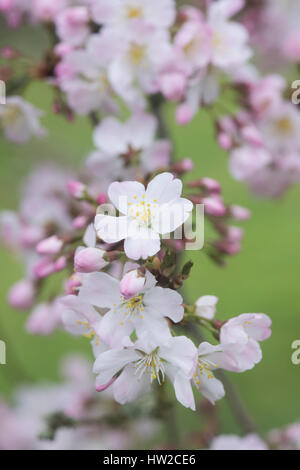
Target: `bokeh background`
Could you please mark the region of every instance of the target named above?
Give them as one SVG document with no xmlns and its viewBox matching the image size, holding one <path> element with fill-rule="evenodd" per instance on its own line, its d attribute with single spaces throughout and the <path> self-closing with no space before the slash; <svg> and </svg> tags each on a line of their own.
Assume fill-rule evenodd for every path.
<svg viewBox="0 0 300 470">
<path fill-rule="evenodd" d="M 292 188 L 284 198 L 272 202 L 257 199 L 249 193 L 245 186 L 234 181 L 229 174 L 226 155 L 217 145 L 210 116 L 204 110 L 188 127 L 180 128 L 175 124 L 172 105 L 164 110 L 168 127 L 175 144 L 176 158 L 191 157 L 196 164 L 192 176 L 196 178 L 208 176 L 221 181 L 225 202 L 247 206 L 253 212 L 253 216 L 245 225 L 246 234 L 242 253 L 230 260 L 226 268 L 217 267 L 201 252 L 189 252 L 185 255 L 196 263 L 192 275 L 186 284 L 185 293 L 192 302 L 202 295 L 211 294 L 219 296 L 218 318 L 224 320 L 230 316 L 251 312 L 264 312 L 271 316 L 273 323 L 273 333 L 270 339 L 262 344 L 263 360 L 254 370 L 241 374 L 229 374 L 249 411 L 262 432 L 300 420 L 300 367 L 291 363 L 291 344 L 296 339 L 300 339 L 300 291 L 299 252 L 300 230 L 299 210 L 300 202 L 300 186 Z M 82 339 L 74 339 L 67 333 L 59 332 L 49 337 L 32 336 L 26 333 L 24 327 L 26 315 L 15 311 L 8 305 L 6 298 L 10 286 L 24 276 L 22 265 L 4 248 L 0 246 L 0 338 L 7 343 L 7 366 L 0 366 L 0 394 L 9 396 L 17 386 L 25 382 L 35 383 L 48 380 L 58 380 L 58 366 L 60 359 L 65 353 L 81 351 L 93 360 L 89 345 Z M 71 123 L 51 112 L 52 91 L 45 83 L 35 82 L 26 89 L 25 98 L 46 112 L 42 123 L 48 130 L 48 137 L 41 141 L 36 140 L 24 146 L 16 146 L 0 138 L 0 209 L 16 210 L 18 206 L 21 182 L 35 165 L 51 161 L 63 166 L 79 167 L 92 147 L 92 129 L 88 120 L 78 118 Z M 30 56 L 38 58 L 47 45 L 47 38 L 39 28 L 24 27 L 15 32 L 9 31 L 0 23 L 0 47 L 11 43 Z M 222 432 L 240 432 L 239 427 L 233 418 L 226 397 L 217 406 L 220 412 Z M 178 416 L 187 431 L 197 430 L 201 424 L 201 416 L 178 406 Z"/>
</svg>

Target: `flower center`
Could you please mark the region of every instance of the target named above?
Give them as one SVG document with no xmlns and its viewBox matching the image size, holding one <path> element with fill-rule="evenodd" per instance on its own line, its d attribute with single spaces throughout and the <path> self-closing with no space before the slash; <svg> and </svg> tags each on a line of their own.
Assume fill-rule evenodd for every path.
<svg viewBox="0 0 300 470">
<path fill-rule="evenodd" d="M 107 76 L 105 73 L 101 73 L 99 77 L 99 88 L 100 92 L 103 92 L 107 90 L 109 84 Z"/>
<path fill-rule="evenodd" d="M 2 123 L 3 121 L 4 126 L 8 126 L 12 124 L 17 120 L 21 113 L 20 114 L 20 109 L 16 106 L 10 106 L 5 112 L 2 118 Z"/>
<path fill-rule="evenodd" d="M 127 9 L 127 18 L 130 19 L 141 18 L 142 16 L 142 9 L 139 7 L 128 6 Z"/>
<path fill-rule="evenodd" d="M 157 200 L 155 199 L 151 203 L 145 200 L 145 195 L 143 195 L 142 201 L 132 205 L 129 202 L 129 206 L 131 206 L 129 210 L 129 215 L 135 220 L 139 223 L 139 225 L 147 227 L 151 227 L 152 219 L 154 216 L 156 211 L 157 203 L 156 205 Z"/>
<path fill-rule="evenodd" d="M 195 384 L 198 389 L 200 385 L 202 376 L 206 375 L 208 379 L 212 379 L 215 377 L 214 376 L 211 370 L 213 369 L 217 369 L 217 365 L 207 360 L 204 360 L 199 358 L 198 360 L 198 364 L 197 369 L 193 377 L 194 384 Z"/>
<path fill-rule="evenodd" d="M 149 374 L 151 383 L 156 379 L 160 385 L 165 381 L 165 376 L 166 374 L 164 365 L 161 359 L 158 354 L 158 348 L 150 354 L 146 354 L 134 364 L 134 368 L 136 369 L 134 374 L 139 381 L 144 374 L 145 373 Z"/>
<path fill-rule="evenodd" d="M 276 124 L 276 127 L 280 133 L 287 135 L 293 132 L 293 126 L 291 121 L 289 117 L 284 117 L 280 119 L 279 119 Z"/>
<path fill-rule="evenodd" d="M 131 298 L 127 300 L 122 296 L 121 297 L 121 302 L 119 306 L 119 308 L 116 304 L 114 309 L 115 312 L 121 308 L 123 312 L 125 319 L 130 321 L 130 318 L 139 315 L 140 319 L 143 319 L 144 306 L 143 301 L 143 295 L 138 295 L 136 296 Z M 121 320 L 120 324 L 122 325 L 125 323 Z"/>
<path fill-rule="evenodd" d="M 131 43 L 129 50 L 129 57 L 132 64 L 136 66 L 140 64 L 142 61 L 145 55 L 146 50 L 145 46 L 139 45 L 135 43 Z"/>
<path fill-rule="evenodd" d="M 214 32 L 212 38 L 212 45 L 213 49 L 215 49 L 219 48 L 222 42 L 222 38 L 220 34 L 218 32 Z"/>
<path fill-rule="evenodd" d="M 78 320 L 76 323 L 81 326 L 87 327 L 86 328 L 87 332 L 83 334 L 84 337 L 88 339 L 95 339 L 95 343 L 97 347 L 99 344 L 100 339 L 96 334 L 95 330 L 92 327 L 88 321 L 82 321 Z"/>
</svg>

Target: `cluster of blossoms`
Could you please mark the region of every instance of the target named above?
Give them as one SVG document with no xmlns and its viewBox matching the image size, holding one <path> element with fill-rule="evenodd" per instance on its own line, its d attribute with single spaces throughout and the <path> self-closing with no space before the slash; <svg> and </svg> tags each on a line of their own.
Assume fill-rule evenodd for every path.
<svg viewBox="0 0 300 470">
<path fill-rule="evenodd" d="M 62 386 L 26 392 L 22 396 L 39 394 L 41 403 L 47 402 L 46 408 L 36 410 L 36 419 L 26 434 L 32 403 L 18 401 L 17 412 L 4 405 L 0 409 L 1 418 L 12 425 L 12 433 L 3 444 L 0 426 L 0 447 L 73 448 L 79 439 L 85 449 L 101 445 L 102 438 L 95 422 L 86 429 L 67 429 L 51 444 L 37 442 L 42 416 L 51 414 L 50 428 L 59 411 L 63 413 L 59 426 L 72 427 L 73 419 L 80 420 L 95 416 L 94 399 L 95 388 L 122 405 L 135 401 L 152 390 L 152 396 L 164 394 L 166 379 L 172 383 L 177 400 L 185 407 L 196 410 L 194 388 L 213 404 L 226 394 L 217 369 L 240 373 L 251 369 L 263 358 L 260 343 L 270 336 L 271 319 L 263 313 L 243 313 L 224 322 L 215 318 L 217 297 L 203 294 L 193 305 L 184 299 L 181 289 L 191 272 L 193 263 L 189 261 L 182 266 L 179 257 L 189 244 L 198 246 L 199 217 L 192 212 L 195 206 L 202 208 L 201 230 L 205 221 L 210 223 L 217 238 L 204 242 L 204 251 L 215 263 L 223 265 L 227 256 L 236 255 L 240 250 L 244 231 L 234 223 L 250 218 L 250 212 L 241 206 L 225 204 L 219 182 L 207 177 L 187 180 L 194 164 L 189 158 L 173 161 L 173 149 L 162 118 L 162 104 L 175 101 L 175 117 L 179 125 L 187 125 L 203 106 L 213 117 L 220 145 L 230 152 L 229 165 L 234 178 L 248 183 L 256 194 L 274 197 L 300 178 L 300 143 L 297 130 L 299 121 L 299 110 L 283 98 L 284 80 L 276 75 L 261 77 L 254 65 L 249 64 L 252 54 L 247 19 L 252 12 L 242 0 L 203 1 L 197 6 L 179 6 L 171 0 L 0 0 L 0 7 L 10 26 L 15 27 L 24 21 L 45 26 L 51 38 L 51 47 L 39 63 L 25 71 L 25 78 L 16 77 L 15 69 L 22 54 L 7 46 L 0 53 L 8 65 L 0 68 L 0 78 L 5 78 L 8 94 L 5 104 L 0 105 L 0 124 L 7 139 L 19 144 L 46 134 L 40 122 L 42 112 L 17 95 L 30 79 L 45 80 L 55 91 L 53 110 L 71 120 L 76 115 L 87 116 L 93 125 L 93 148 L 80 171 L 70 171 L 50 166 L 35 169 L 24 187 L 19 212 L 6 211 L 1 214 L 1 234 L 3 242 L 25 263 L 25 277 L 11 288 L 8 298 L 13 307 L 31 312 L 26 325 L 30 333 L 47 335 L 60 328 L 89 340 L 95 357 L 93 369 L 96 380 L 94 389 L 85 370 Z M 49 277 L 59 272 L 65 278 L 55 294 L 41 304 L 39 298 Z M 227 89 L 236 96 L 238 107 L 237 115 L 218 116 Z M 187 335 L 197 336 L 198 327 L 213 334 L 212 344 L 202 339 L 195 344 Z M 267 446 L 255 436 L 248 436 L 239 446 Z M 126 447 L 131 436 L 116 432 L 117 446 Z M 108 440 L 113 431 L 104 427 Z M 13 434 L 18 442 L 9 442 Z M 214 442 L 212 448 L 224 445 Z"/>
<path fill-rule="evenodd" d="M 0 1 L 0 8 L 6 15 L 10 24 L 16 26 L 21 20 L 48 25 L 55 45 L 31 73 L 34 78 L 45 79 L 56 89 L 54 109 L 70 118 L 75 114 L 90 115 L 94 121 L 107 116 L 102 132 L 120 130 L 112 115 L 118 115 L 123 103 L 134 114 L 147 112 L 149 98 L 176 102 L 176 120 L 181 126 L 190 122 L 200 108 L 219 109 L 226 97 L 225 92 L 230 89 L 237 94 L 239 111 L 233 122 L 221 118 L 220 129 L 221 146 L 227 150 L 238 149 L 230 160 L 231 173 L 239 180 L 249 182 L 255 192 L 270 197 L 276 196 L 299 179 L 298 141 L 294 133 L 299 121 L 299 110 L 280 97 L 285 86 L 283 79 L 270 76 L 263 77 L 251 61 L 255 48 L 255 18 L 260 18 L 258 31 L 265 30 L 261 25 L 269 24 L 269 40 L 261 41 L 266 47 L 272 47 L 274 20 L 286 40 L 281 49 L 297 63 L 299 52 L 299 35 L 296 27 L 297 9 L 296 1 L 291 11 L 280 1 L 251 4 L 242 0 L 218 0 L 199 3 L 200 7 L 182 6 L 176 8 L 175 0 L 112 0 L 86 0 L 81 2 L 70 0 L 36 0 L 28 1 Z M 39 123 L 40 112 L 17 96 L 9 96 L 6 107 L 0 110 L 0 120 L 7 137 L 16 142 L 24 142 L 31 136 L 41 136 L 44 132 Z M 17 53 L 5 47 L 2 56 L 8 59 L 8 67 L 3 67 L 0 74 L 9 79 Z M 162 143 L 156 148 L 143 153 L 142 164 L 149 165 L 149 152 L 153 151 L 158 159 L 166 158 L 167 149 Z M 126 135 L 135 123 L 131 121 L 122 132 L 125 144 L 131 144 Z M 109 155 L 122 151 L 122 144 L 109 147 Z"/>
<path fill-rule="evenodd" d="M 165 172 L 156 175 L 146 187 L 138 181 L 112 182 L 103 194 L 102 174 L 97 188 L 95 177 L 91 178 L 91 192 L 88 179 L 86 184 L 76 181 L 52 168 L 41 168 L 33 174 L 24 190 L 24 197 L 19 216 L 11 212 L 2 212 L 2 234 L 5 243 L 25 258 L 27 277 L 13 286 L 9 294 L 9 301 L 15 308 L 30 309 L 46 278 L 58 271 L 75 272 L 64 282 L 65 297 L 57 297 L 46 303 L 36 305 L 28 319 L 27 328 L 31 333 L 48 334 L 63 323 L 72 334 L 80 334 L 91 339 L 96 359 L 94 369 L 97 375 L 97 387 L 99 391 L 113 385 L 115 399 L 121 403 L 134 401 L 156 378 L 161 385 L 167 375 L 173 383 L 178 400 L 186 406 L 195 409 L 191 383 L 195 384 L 212 403 L 224 395 L 222 383 L 213 377 L 212 371 L 218 367 L 238 372 L 250 369 L 262 358 L 258 342 L 270 336 L 270 319 L 262 314 L 246 314 L 231 320 L 236 325 L 213 323 L 215 298 L 202 297 L 196 305 L 184 308 L 182 296 L 177 292 L 189 274 L 191 266 L 188 262 L 179 273 L 175 273 L 177 252 L 184 248 L 184 242 L 163 237 L 179 228 L 187 221 L 193 208 L 192 201 L 181 197 L 182 182 L 171 173 Z M 198 189 L 199 197 L 205 206 L 208 191 L 212 192 L 207 207 L 208 215 L 226 235 L 222 243 L 235 247 L 241 237 L 240 228 L 227 226 L 224 217 L 229 210 L 223 204 L 219 194 L 221 188 L 215 181 L 205 178 L 191 183 L 193 190 Z M 186 336 L 174 336 L 174 328 L 190 321 L 211 324 L 220 339 L 220 346 L 201 343 L 198 350 Z M 108 198 L 118 210 L 119 216 L 95 212 L 99 201 Z M 231 206 L 231 213 L 240 219 L 248 213 L 245 209 Z M 95 136 L 102 132 L 103 123 L 95 130 Z M 97 201 L 89 194 L 97 190 Z M 229 254 L 234 254 L 237 250 L 227 248 Z M 98 164 L 97 158 L 92 155 L 93 164 Z M 68 191 L 76 198 L 71 198 Z"/>
<path fill-rule="evenodd" d="M 294 64 L 298 65 L 300 61 L 300 38 L 298 20 L 300 12 L 299 2 L 296 0 L 289 0 L 287 3 L 286 0 L 265 0 L 262 2 L 252 2 L 254 3 L 245 14 L 243 21 L 249 32 L 253 46 L 257 48 L 261 65 L 266 69 L 278 69 L 289 64 Z M 279 36 L 282 41 L 277 41 Z M 273 33 L 276 28 L 276 35 Z"/>
<path fill-rule="evenodd" d="M 257 77 L 244 77 L 240 83 L 241 91 L 247 104 L 247 110 L 240 110 L 236 115 L 222 117 L 217 124 L 219 144 L 225 149 L 230 151 L 229 167 L 232 175 L 236 180 L 246 182 L 254 193 L 263 197 L 275 197 L 280 195 L 291 185 L 300 181 L 300 141 L 299 137 L 300 115 L 297 107 L 282 97 L 286 86 L 285 80 L 280 75 L 268 75 L 263 78 Z"/>
</svg>

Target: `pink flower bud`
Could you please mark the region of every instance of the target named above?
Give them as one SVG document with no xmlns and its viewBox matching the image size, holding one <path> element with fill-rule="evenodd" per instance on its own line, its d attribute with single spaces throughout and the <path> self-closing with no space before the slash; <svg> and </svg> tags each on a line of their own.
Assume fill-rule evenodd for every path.
<svg viewBox="0 0 300 470">
<path fill-rule="evenodd" d="M 192 160 L 188 158 L 184 158 L 186 159 L 181 160 L 173 165 L 172 170 L 179 174 L 182 174 L 186 172 L 192 171 L 194 167 L 194 164 Z"/>
<path fill-rule="evenodd" d="M 16 283 L 10 290 L 8 296 L 8 301 L 10 305 L 17 309 L 24 310 L 31 308 L 34 301 L 35 295 L 35 289 L 33 283 L 30 281 L 25 279 Z"/>
<path fill-rule="evenodd" d="M 55 302 L 52 304 L 47 303 L 43 304 L 39 304 L 31 313 L 28 319 L 26 326 L 27 331 L 32 334 L 45 335 L 50 335 L 57 328 L 62 325 L 61 324 L 62 309 L 58 302 Z"/>
<path fill-rule="evenodd" d="M 299 31 L 296 31 L 296 32 L 289 34 L 283 45 L 283 51 L 287 58 L 292 61 L 296 62 L 300 62 L 300 35 Z"/>
<path fill-rule="evenodd" d="M 106 193 L 103 193 L 99 194 L 96 200 L 99 205 L 107 203 L 108 199 L 107 195 Z"/>
<path fill-rule="evenodd" d="M 123 277 L 123 278 L 120 283 L 120 290 L 122 295 L 127 299 L 128 299 L 136 295 L 143 289 L 145 282 L 145 277 L 141 275 L 138 271 L 139 270 L 134 270 L 129 272 Z"/>
<path fill-rule="evenodd" d="M 237 221 L 239 221 L 248 220 L 251 216 L 251 211 L 246 208 L 237 205 L 233 205 L 229 207 L 229 214 L 231 218 Z"/>
<path fill-rule="evenodd" d="M 251 125 L 247 125 L 241 129 L 241 133 L 243 138 L 249 143 L 252 145 L 257 146 L 262 146 L 263 144 L 263 138 L 258 130 L 255 126 Z"/>
<path fill-rule="evenodd" d="M 44 231 L 41 227 L 35 226 L 28 226 L 30 227 L 25 227 L 22 229 L 21 236 L 21 241 L 22 247 L 26 248 L 33 247 L 45 236 Z"/>
<path fill-rule="evenodd" d="M 104 268 L 107 264 L 103 257 L 105 253 L 103 250 L 97 248 L 91 247 L 87 247 L 77 251 L 75 255 L 74 262 L 75 268 L 77 272 L 85 273 L 89 273 L 98 271 Z"/>
<path fill-rule="evenodd" d="M 20 57 L 20 53 L 15 49 L 10 46 L 4 46 L 1 50 L 1 56 L 5 59 L 9 60 L 10 59 L 15 59 Z"/>
<path fill-rule="evenodd" d="M 242 228 L 238 227 L 230 226 L 232 227 L 228 227 L 226 235 L 226 238 L 228 242 L 233 243 L 239 242 L 243 239 L 244 235 L 244 231 Z"/>
<path fill-rule="evenodd" d="M 73 48 L 72 45 L 71 45 L 67 43 L 61 42 L 56 45 L 54 49 L 55 54 L 59 57 L 62 57 L 67 54 L 71 52 Z"/>
<path fill-rule="evenodd" d="M 73 197 L 77 199 L 81 199 L 84 195 L 85 189 L 86 191 L 86 186 L 82 183 L 78 181 L 69 181 L 67 184 L 68 189 L 70 193 L 72 196 Z"/>
<path fill-rule="evenodd" d="M 80 215 L 82 216 L 79 216 L 74 219 L 72 224 L 74 228 L 79 229 L 80 229 L 86 226 L 88 222 L 88 220 L 86 216 Z"/>
<path fill-rule="evenodd" d="M 67 260 L 65 256 L 61 256 L 55 261 L 54 265 L 54 269 L 57 273 L 58 272 L 62 270 L 66 267 L 67 263 Z"/>
<path fill-rule="evenodd" d="M 55 267 L 53 262 L 51 258 L 45 257 L 44 257 L 36 263 L 33 268 L 34 273 L 37 278 L 42 278 L 46 277 L 54 272 L 55 272 Z"/>
<path fill-rule="evenodd" d="M 37 253 L 41 254 L 42 255 L 50 255 L 59 253 L 63 245 L 63 241 L 60 239 L 55 235 L 52 236 L 39 242 L 36 248 Z"/>
<path fill-rule="evenodd" d="M 183 97 L 187 82 L 186 77 L 184 74 L 177 72 L 169 72 L 171 73 L 166 73 L 161 76 L 159 85 L 162 93 L 166 99 L 173 101 L 179 101 Z"/>
<path fill-rule="evenodd" d="M 232 139 L 229 135 L 224 132 L 221 132 L 218 136 L 218 142 L 221 148 L 227 151 L 231 149 L 232 145 Z"/>
<path fill-rule="evenodd" d="M 240 244 L 237 242 L 232 242 L 225 240 L 221 240 L 215 243 L 215 248 L 216 246 L 217 250 L 221 252 L 231 256 L 235 255 L 240 252 L 241 248 Z"/>
<path fill-rule="evenodd" d="M 176 110 L 176 120 L 178 124 L 183 126 L 189 123 L 193 117 L 194 114 L 193 111 L 188 104 L 184 103 L 180 105 L 179 105 Z"/>
<path fill-rule="evenodd" d="M 211 178 L 206 177 L 201 179 L 193 181 L 188 183 L 188 186 L 192 188 L 201 188 L 210 193 L 219 194 L 221 193 L 221 187 L 218 181 L 215 180 Z"/>
<path fill-rule="evenodd" d="M 227 211 L 227 210 L 221 198 L 215 197 L 206 197 L 208 198 L 203 198 L 202 202 L 205 206 L 205 212 L 210 215 L 217 217 L 221 217 L 225 215 Z"/>
</svg>

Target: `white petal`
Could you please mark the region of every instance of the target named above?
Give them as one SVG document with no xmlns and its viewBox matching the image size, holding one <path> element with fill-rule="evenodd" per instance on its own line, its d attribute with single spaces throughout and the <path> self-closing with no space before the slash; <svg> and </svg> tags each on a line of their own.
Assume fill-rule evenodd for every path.
<svg viewBox="0 0 300 470">
<path fill-rule="evenodd" d="M 87 274 L 82 276 L 82 285 L 79 289 L 79 297 L 89 303 L 101 308 L 111 308 L 119 301 L 120 297 L 119 281 L 115 279 L 107 274 L 102 272 L 97 272 L 95 273 Z"/>
<path fill-rule="evenodd" d="M 175 200 L 168 204 L 164 204 L 160 206 L 157 212 L 153 221 L 153 229 L 161 234 L 166 234 L 171 233 L 179 227 L 184 223 L 185 223 L 193 209 L 193 205 L 191 201 L 183 198 L 180 198 Z"/>
<path fill-rule="evenodd" d="M 135 321 L 136 332 L 138 337 L 140 338 L 147 335 L 151 332 L 151 340 L 157 344 L 161 344 L 166 342 L 167 340 L 172 338 L 167 322 L 163 319 L 159 319 L 152 316 L 147 314 L 149 313 L 145 310 L 143 313 L 143 319 L 138 317 Z"/>
<path fill-rule="evenodd" d="M 150 311 L 154 311 L 156 314 L 156 316 L 164 316 L 168 317 L 175 322 L 178 322 L 182 320 L 184 312 L 183 304 L 183 300 L 180 294 L 173 290 L 167 288 L 157 287 L 153 287 L 153 288 L 145 292 L 144 299 L 145 308 Z"/>
<path fill-rule="evenodd" d="M 178 337 L 173 337 L 166 345 L 160 346 L 160 356 L 178 369 L 188 377 L 186 378 L 191 378 L 195 371 L 198 357 L 197 350 L 192 341 L 184 336 Z"/>
<path fill-rule="evenodd" d="M 126 336 L 130 336 L 134 328 L 134 324 L 126 319 L 123 313 L 111 310 L 105 314 L 99 327 L 96 331 L 103 340 L 113 348 L 117 348 L 122 346 L 122 341 Z"/>
<path fill-rule="evenodd" d="M 95 145 L 101 150 L 108 155 L 114 154 L 118 155 L 127 152 L 127 145 L 126 138 L 123 125 L 118 119 L 111 117 L 105 119 L 95 128 L 93 136 Z"/>
<path fill-rule="evenodd" d="M 225 393 L 225 391 L 222 382 L 214 377 L 210 378 L 206 375 L 208 374 L 203 373 L 200 377 L 200 381 L 199 388 L 200 391 L 203 395 L 206 398 L 213 404 L 218 400 L 224 397 Z"/>
<path fill-rule="evenodd" d="M 126 255 L 133 260 L 137 260 L 141 258 L 146 259 L 149 257 L 154 256 L 160 249 L 160 239 L 158 236 L 155 238 L 145 238 L 141 239 L 137 238 L 128 238 L 125 240 L 124 247 Z"/>
<path fill-rule="evenodd" d="M 113 385 L 113 391 L 115 400 L 119 403 L 122 404 L 133 402 L 140 396 L 146 393 L 150 390 L 150 383 L 149 376 L 145 373 L 139 380 L 135 375 L 135 370 L 132 365 L 128 365 L 123 371 Z"/>
<path fill-rule="evenodd" d="M 164 204 L 169 202 L 180 197 L 182 190 L 182 182 L 178 179 L 174 179 L 174 176 L 170 173 L 166 172 L 158 175 L 150 182 L 147 188 L 146 195 L 148 201 L 152 203 L 155 200 L 157 200 L 158 204 Z"/>
<path fill-rule="evenodd" d="M 184 374 L 178 373 L 175 377 L 175 379 L 173 383 L 176 396 L 177 400 L 184 406 L 193 410 L 194 412 L 195 408 L 195 402 L 192 388 L 189 378 L 188 380 Z"/>
<path fill-rule="evenodd" d="M 119 211 L 123 214 L 127 214 L 129 205 L 134 204 L 137 202 L 141 202 L 142 198 L 145 193 L 145 188 L 141 183 L 134 181 L 128 181 L 124 182 L 115 182 L 110 185 L 108 191 L 108 195 L 111 201 Z"/>
<path fill-rule="evenodd" d="M 91 223 L 87 228 L 84 235 L 83 240 L 84 244 L 88 247 L 95 247 L 96 245 L 96 233 L 94 225 Z"/>
<path fill-rule="evenodd" d="M 73 295 L 69 295 L 60 299 L 59 303 L 63 306 L 62 317 L 63 315 L 63 321 L 65 328 L 73 334 L 82 335 L 88 332 L 86 326 L 79 324 L 86 320 L 93 328 L 95 324 L 101 321 L 101 317 L 97 311 L 88 303 L 84 301 L 77 296 Z"/>
<path fill-rule="evenodd" d="M 100 214 L 95 217 L 95 227 L 97 234 L 98 238 L 102 239 L 105 243 L 115 243 L 120 241 L 126 238 L 128 234 L 129 225 L 129 221 L 127 217 L 128 216 L 116 217 L 109 216 L 107 215 Z"/>
<path fill-rule="evenodd" d="M 154 139 L 156 131 L 157 126 L 157 122 L 153 115 L 139 113 L 135 114 L 127 121 L 126 126 L 129 138 L 134 149 L 143 149 L 149 147 L 152 143 Z"/>
<path fill-rule="evenodd" d="M 97 377 L 97 382 L 99 385 L 103 385 L 107 383 L 113 376 L 124 368 L 128 364 L 133 361 L 135 361 L 139 358 L 138 354 L 134 351 L 129 349 L 113 349 L 105 352 L 99 355 L 96 360 L 93 367 L 93 372 L 99 375 Z"/>
</svg>

